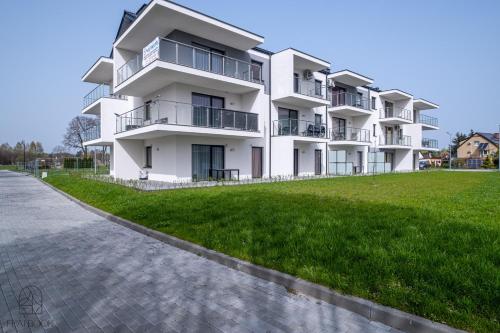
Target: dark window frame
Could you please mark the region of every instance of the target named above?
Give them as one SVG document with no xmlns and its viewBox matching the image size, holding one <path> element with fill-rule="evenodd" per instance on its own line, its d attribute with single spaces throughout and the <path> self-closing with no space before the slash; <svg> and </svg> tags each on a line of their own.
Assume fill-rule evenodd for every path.
<svg viewBox="0 0 500 333">
<path fill-rule="evenodd" d="M 322 81 L 320 80 L 315 79 L 314 81 L 315 93 L 316 96 L 322 96 L 321 91 Z"/>
<path fill-rule="evenodd" d="M 253 69 L 253 67 L 252 65 L 255 65 L 259 67 L 259 77 L 258 81 L 261 82 L 263 82 L 263 62 L 257 61 L 252 59 L 251 61 L 251 65 Z M 254 76 L 252 76 L 252 80 L 256 80 Z"/>
<path fill-rule="evenodd" d="M 147 168 L 151 169 L 152 167 L 152 145 L 150 145 L 145 147 L 145 168 Z"/>
</svg>

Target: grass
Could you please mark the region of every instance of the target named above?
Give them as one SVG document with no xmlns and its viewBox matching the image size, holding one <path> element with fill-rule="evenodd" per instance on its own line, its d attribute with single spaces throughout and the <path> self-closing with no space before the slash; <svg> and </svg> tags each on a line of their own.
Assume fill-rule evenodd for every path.
<svg viewBox="0 0 500 333">
<path fill-rule="evenodd" d="M 0 170 L 8 170 L 13 171 L 17 170 L 17 166 L 15 165 L 0 165 Z"/>
<path fill-rule="evenodd" d="M 438 171 L 421 173 L 356 177 L 225 187 L 168 191 L 148 193 L 116 185 L 92 181 L 75 176 L 54 176 L 47 178 L 48 182 L 89 204 L 148 227 L 257 264 L 282 271 L 345 293 L 365 298 L 459 328 L 477 332 L 500 332 L 500 173 L 446 172 Z"/>
</svg>

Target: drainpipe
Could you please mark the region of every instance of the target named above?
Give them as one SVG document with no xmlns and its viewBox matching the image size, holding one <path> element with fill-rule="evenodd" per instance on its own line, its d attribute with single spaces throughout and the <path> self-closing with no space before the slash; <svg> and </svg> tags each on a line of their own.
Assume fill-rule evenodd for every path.
<svg viewBox="0 0 500 333">
<path fill-rule="evenodd" d="M 328 163 L 328 143 L 329 142 L 325 143 L 325 166 L 326 164 L 325 171 L 325 176 L 328 175 Z M 325 106 L 325 117 L 326 133 L 328 139 L 329 128 L 328 127 L 328 120 L 329 116 L 328 111 L 328 106 L 329 105 Z M 328 74 L 325 73 L 326 96 L 327 98 L 328 100 Z"/>
<path fill-rule="evenodd" d="M 268 116 L 269 124 L 268 122 L 269 134 L 269 157 L 268 155 L 269 163 L 269 178 L 271 178 L 271 152 L 272 148 L 271 147 L 272 143 L 271 130 L 272 123 L 271 122 L 271 106 L 272 108 L 271 93 L 272 89 L 271 82 L 272 81 L 271 74 L 271 60 L 272 56 L 270 53 L 269 58 L 269 76 L 268 74 L 269 80 L 269 99 Z"/>
</svg>

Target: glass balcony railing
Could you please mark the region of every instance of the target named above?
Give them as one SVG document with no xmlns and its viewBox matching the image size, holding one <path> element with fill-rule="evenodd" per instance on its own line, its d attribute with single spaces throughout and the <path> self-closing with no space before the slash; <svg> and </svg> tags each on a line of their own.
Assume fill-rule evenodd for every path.
<svg viewBox="0 0 500 333">
<path fill-rule="evenodd" d="M 381 136 L 380 139 L 380 145 L 386 145 L 405 146 L 411 146 L 411 137 L 407 135 L 398 136 L 394 135 L 387 135 L 385 136 Z"/>
<path fill-rule="evenodd" d="M 151 102 L 116 117 L 116 134 L 150 125 L 159 124 L 189 126 L 243 131 L 258 132 L 258 114 L 211 107 L 164 100 L 158 100 Z"/>
<path fill-rule="evenodd" d="M 99 123 L 94 126 L 90 127 L 83 132 L 83 141 L 86 142 L 94 140 L 101 138 L 101 130 L 100 123 Z"/>
<path fill-rule="evenodd" d="M 214 52 L 201 48 L 185 44 L 172 40 L 163 38 L 159 38 L 159 48 L 158 52 L 154 57 L 148 60 L 150 62 L 158 60 L 197 69 L 225 76 L 258 83 L 262 83 L 261 70 L 260 66 L 241 60 L 225 56 L 219 53 Z M 117 84 L 120 84 L 142 69 L 143 67 L 142 54 L 138 54 L 117 70 Z"/>
<path fill-rule="evenodd" d="M 435 139 L 422 138 L 422 147 L 429 148 L 439 149 L 438 148 L 438 141 Z"/>
<path fill-rule="evenodd" d="M 83 101 L 83 108 L 85 108 L 93 103 L 99 99 L 104 97 L 122 99 L 127 99 L 127 97 L 125 96 L 112 94 L 111 91 L 110 86 L 105 84 L 100 84 L 102 85 L 99 85 L 86 95 L 84 96 Z"/>
<path fill-rule="evenodd" d="M 380 118 L 382 119 L 393 118 L 397 118 L 410 121 L 412 120 L 412 116 L 413 112 L 411 110 L 405 109 L 399 109 L 391 107 L 387 107 L 381 110 L 380 111 Z"/>
<path fill-rule="evenodd" d="M 332 107 L 343 106 L 349 106 L 365 110 L 366 111 L 371 111 L 368 99 L 363 97 L 356 94 L 350 93 L 343 92 L 339 93 L 335 93 L 330 96 L 331 103 Z"/>
<path fill-rule="evenodd" d="M 327 138 L 326 124 L 322 123 L 316 123 L 313 121 L 307 121 L 295 119 L 281 119 L 273 121 L 273 136 L 299 136 L 306 137 Z"/>
<path fill-rule="evenodd" d="M 307 96 L 312 97 L 323 99 L 327 99 L 327 93 L 326 86 L 321 84 L 322 83 L 313 80 L 309 81 L 300 79 L 298 78 L 294 78 L 294 93 L 296 93 Z"/>
<path fill-rule="evenodd" d="M 421 114 L 419 118 L 419 123 L 428 125 L 436 127 L 438 127 L 438 118 L 433 117 L 422 114 Z"/>
<path fill-rule="evenodd" d="M 365 129 L 354 128 L 346 127 L 342 127 L 338 128 L 332 129 L 331 134 L 331 141 L 345 141 L 366 142 L 370 143 L 370 131 Z"/>
</svg>

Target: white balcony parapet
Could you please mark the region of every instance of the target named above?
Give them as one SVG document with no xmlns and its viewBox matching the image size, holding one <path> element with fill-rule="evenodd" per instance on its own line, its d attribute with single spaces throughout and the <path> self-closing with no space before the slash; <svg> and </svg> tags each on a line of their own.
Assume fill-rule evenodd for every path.
<svg viewBox="0 0 500 333">
<path fill-rule="evenodd" d="M 119 85 L 148 65 L 156 60 L 167 62 L 229 77 L 262 84 L 260 73 L 260 68 L 248 62 L 226 56 L 200 48 L 168 39 L 159 37 L 154 40 L 143 50 L 143 54 L 138 54 L 122 66 L 117 71 L 117 84 Z"/>
<path fill-rule="evenodd" d="M 258 132 L 258 114 L 254 113 L 223 109 L 165 100 L 155 100 L 116 117 L 116 133 L 120 133 L 140 128 L 151 125 L 175 125 L 197 127 L 220 129 L 253 132 Z"/>
</svg>

